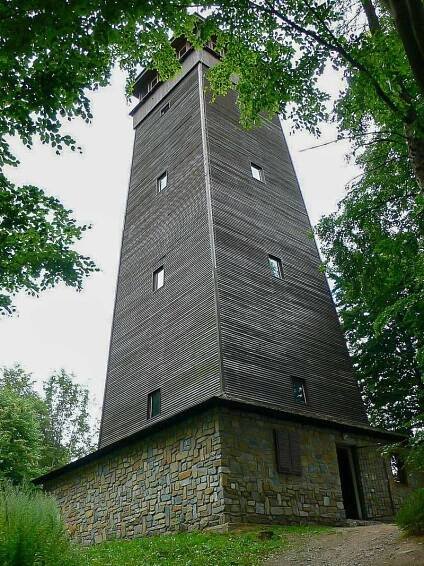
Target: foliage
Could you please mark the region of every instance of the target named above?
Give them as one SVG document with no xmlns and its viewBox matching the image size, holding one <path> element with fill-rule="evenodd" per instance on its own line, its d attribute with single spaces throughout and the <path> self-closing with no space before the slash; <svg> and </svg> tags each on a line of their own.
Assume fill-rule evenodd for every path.
<svg viewBox="0 0 424 566">
<path fill-rule="evenodd" d="M 95 90 L 108 82 L 112 65 L 117 61 L 130 75 L 129 89 L 140 65 L 158 68 L 162 79 L 170 78 L 180 67 L 169 37 L 184 35 L 198 48 L 216 34 L 219 46 L 226 49 L 221 63 L 211 75 L 214 92 L 237 88 L 244 121 L 254 123 L 261 111 L 280 111 L 300 125 L 315 130 L 324 109 L 322 103 L 326 95 L 316 82 L 328 61 L 337 68 L 352 69 L 353 75 L 369 87 L 365 97 L 376 96 L 392 110 L 406 111 L 407 103 L 397 87 L 400 77 L 406 81 L 411 104 L 415 99 L 418 88 L 394 20 L 386 9 L 380 8 L 379 33 L 370 34 L 366 26 L 364 10 L 358 10 L 352 1 L 323 2 L 319 0 L 278 0 L 272 4 L 230 0 L 217 3 L 199 2 L 197 6 L 208 11 L 205 21 L 201 22 L 187 10 L 192 4 L 186 0 L 176 2 L 125 0 L 119 3 L 75 1 L 71 11 L 66 4 L 51 5 L 44 0 L 23 4 L 15 0 L 4 7 L 1 21 L 2 51 L 4 55 L 0 72 L 6 86 L 2 97 L 4 110 L 0 123 L 0 132 L 4 135 L 19 135 L 24 143 L 30 146 L 35 135 L 61 152 L 65 145 L 76 150 L 75 141 L 61 134 L 61 118 L 73 119 L 78 116 L 87 121 L 92 119 L 87 90 Z M 5 140 L 2 146 L 3 163 L 16 163 Z M 388 53 L 393 60 L 390 64 L 381 65 L 381 58 Z M 236 86 L 229 79 L 234 71 L 240 78 Z"/>
<path fill-rule="evenodd" d="M 16 483 L 28 480 L 40 473 L 40 462 L 42 455 L 43 437 L 38 416 L 30 399 L 21 397 L 9 388 L 0 388 L 0 480 L 9 479 Z"/>
<path fill-rule="evenodd" d="M 419 164 L 412 159 L 410 165 L 423 188 L 424 177 L 423 164 L 424 114 L 423 93 L 409 64 L 401 37 L 391 16 L 381 5 L 365 0 L 360 3 L 349 0 L 326 2 L 312 0 L 278 1 L 271 3 L 229 1 L 220 2 L 220 9 L 210 17 L 214 19 L 221 46 L 226 50 L 222 62 L 210 71 L 211 88 L 215 93 L 224 94 L 231 88 L 237 89 L 243 122 L 248 125 L 258 123 L 261 111 L 275 112 L 277 107 L 284 118 L 290 118 L 296 128 L 304 127 L 318 134 L 320 119 L 332 117 L 340 126 L 340 135 L 355 139 L 358 134 L 381 135 L 380 125 L 391 123 L 388 134 L 401 133 L 401 140 L 406 148 L 422 148 L 417 153 Z M 328 63 L 344 74 L 346 87 L 333 111 L 327 111 L 323 103 L 326 98 L 325 83 L 318 81 Z M 374 20 L 367 19 L 365 4 L 372 8 Z M 231 80 L 232 73 L 240 78 L 235 86 Z"/>
<path fill-rule="evenodd" d="M 68 538 L 55 501 L 50 497 L 40 492 L 28 489 L 15 488 L 5 483 L 0 490 L 0 563 L 4 566 L 76 566 L 80 564 L 76 551 L 71 545 Z"/>
<path fill-rule="evenodd" d="M 419 416 L 424 402 L 423 374 L 424 322 L 424 264 L 422 237 L 424 224 L 422 196 L 408 166 L 403 143 L 384 142 L 370 146 L 360 157 L 365 173 L 351 187 L 336 213 L 321 220 L 317 230 L 327 262 L 327 270 L 334 283 L 334 293 L 369 413 L 373 424 L 391 429 L 410 430 L 409 422 Z M 394 159 L 387 159 L 389 153 Z"/>
<path fill-rule="evenodd" d="M 272 527 L 273 538 L 260 540 L 257 529 L 228 534 L 198 533 L 188 533 L 173 535 L 146 537 L 129 541 L 106 542 L 95 546 L 86 551 L 87 563 L 93 566 L 100 566 L 106 563 L 110 566 L 124 565 L 129 566 L 143 565 L 172 566 L 228 566 L 236 564 L 242 566 L 261 564 L 266 556 L 273 552 L 284 550 L 289 543 L 302 544 L 305 538 L 328 531 L 330 529 L 322 527 L 294 526 L 292 527 Z"/>
<path fill-rule="evenodd" d="M 0 172 L 0 314 L 13 312 L 12 296 L 21 290 L 35 296 L 41 291 L 54 286 L 60 281 L 81 290 L 83 278 L 97 269 L 91 260 L 72 249 L 76 241 L 80 239 L 89 226 L 78 226 L 71 215 L 71 211 L 64 208 L 57 199 L 45 195 L 43 191 L 33 186 L 17 187 L 11 183 Z"/>
<path fill-rule="evenodd" d="M 206 9 L 206 19 L 201 23 L 188 9 L 192 4 L 186 0 L 175 2 L 124 0 L 120 2 L 91 2 L 75 0 L 70 10 L 67 3 L 52 3 L 45 0 L 24 3 L 12 0 L 0 8 L 1 57 L 0 62 L 0 166 L 17 164 L 6 137 L 16 135 L 30 148 L 36 135 L 59 153 L 65 148 L 78 149 L 75 140 L 62 133 L 62 119 L 80 118 L 88 122 L 92 119 L 88 92 L 107 84 L 113 64 L 118 63 L 129 74 L 128 93 L 140 65 L 158 68 L 162 80 L 171 77 L 180 67 L 170 41 L 171 35 L 184 35 L 198 48 L 214 35 L 224 52 L 221 63 L 210 72 L 210 84 L 215 96 L 233 88 L 237 90 L 242 123 L 248 126 L 260 123 L 260 112 L 274 113 L 278 111 L 298 128 L 304 127 L 315 133 L 319 133 L 319 122 L 327 116 L 325 105 L 327 94 L 317 82 L 327 64 L 342 70 L 351 85 L 355 85 L 356 96 L 344 101 L 338 116 L 341 131 L 349 131 L 360 126 L 367 131 L 387 114 L 395 116 L 398 124 L 407 129 L 406 141 L 413 155 L 422 156 L 423 114 L 420 63 L 414 56 L 414 25 L 419 29 L 419 10 L 412 21 L 406 12 L 402 14 L 411 24 L 411 33 L 400 28 L 400 19 L 393 11 L 391 1 L 373 6 L 371 0 L 361 0 L 359 7 L 351 0 L 326 1 L 318 0 L 278 0 L 272 3 L 238 0 L 224 0 L 216 4 L 206 1 L 197 3 L 200 10 Z M 13 283 L 7 293 L 23 289 L 34 293 L 61 280 L 80 289 L 82 277 L 93 271 L 93 265 L 85 258 L 70 253 L 70 247 L 85 228 L 74 227 L 67 239 L 65 265 L 52 256 L 45 240 L 39 242 L 39 254 L 47 259 L 41 276 L 32 255 L 18 254 L 21 277 L 16 277 L 12 263 L 4 266 L 7 281 L 10 267 Z M 21 202 L 12 202 L 4 221 L 19 215 Z M 424 182 L 423 157 L 413 164 L 417 178 Z M 37 199 L 55 212 L 54 204 L 42 199 L 43 194 L 38 190 Z M 58 243 L 65 235 L 59 231 L 54 242 Z M 230 80 L 233 74 L 239 77 L 236 85 Z M 27 271 L 33 274 L 28 286 Z"/>
<path fill-rule="evenodd" d="M 414 471 L 420 474 L 424 472 L 424 413 L 419 413 L 415 418 L 408 422 L 406 424 L 412 434 L 405 440 L 392 444 L 387 445 L 384 447 L 383 454 L 390 459 L 393 455 L 398 455 L 405 466 L 406 471 Z"/>
<path fill-rule="evenodd" d="M 68 374 L 62 369 L 50 375 L 43 385 L 44 399 L 49 417 L 44 433 L 46 446 L 46 456 L 50 468 L 65 463 L 72 459 L 79 458 L 95 449 L 93 429 L 90 422 L 89 407 L 89 394 L 88 389 L 73 381 L 74 376 Z"/>
<path fill-rule="evenodd" d="M 37 394 L 34 391 L 34 382 L 31 377 L 31 374 L 27 373 L 20 364 L 16 364 L 8 368 L 4 366 L 1 370 L 0 375 L 0 388 L 5 389 L 9 389 L 13 391 L 18 395 L 26 398 L 33 397 L 38 398 Z"/>
<path fill-rule="evenodd" d="M 19 162 L 9 146 L 9 136 L 17 136 L 27 148 L 32 146 L 35 137 L 54 148 L 59 155 L 66 147 L 73 151 L 80 150 L 75 140 L 62 130 L 63 121 L 79 118 L 89 123 L 92 118 L 88 93 L 107 84 L 113 64 L 118 61 L 134 77 L 137 66 L 151 59 L 165 77 L 176 72 L 178 64 L 168 40 L 169 25 L 177 33 L 191 29 L 193 18 L 180 9 L 185 3 L 164 2 L 157 0 L 147 3 L 140 0 L 126 0 L 119 2 L 89 2 L 82 0 L 55 3 L 46 0 L 28 1 L 12 0 L 0 5 L 0 271 L 0 315 L 13 313 L 12 296 L 21 290 L 34 295 L 62 281 L 79 290 L 85 277 L 95 270 L 93 262 L 76 251 L 74 246 L 88 226 L 78 226 L 68 211 L 55 199 L 47 196 L 41 189 L 31 186 L 17 187 L 5 179 L 5 165 L 16 166 Z M 166 17 L 167 27 L 163 23 L 162 17 Z"/>
<path fill-rule="evenodd" d="M 417 135 L 422 130 L 423 106 L 394 30 L 387 18 L 381 16 L 377 21 L 377 31 L 370 33 L 364 47 L 368 48 L 369 66 L 377 77 L 384 75 L 389 65 L 393 74 L 391 84 L 398 94 L 397 110 L 393 111 L 372 91 L 363 76 L 346 71 L 347 87 L 336 106 L 337 117 L 343 131 L 347 132 L 352 142 L 353 155 L 363 172 L 350 186 L 336 213 L 322 219 L 317 228 L 325 258 L 327 270 L 334 283 L 334 292 L 372 425 L 413 433 L 404 459 L 416 467 L 421 466 L 423 420 L 420 416 L 424 401 L 423 373 L 424 369 L 424 202 L 422 188 L 411 155 L 411 141 L 408 137 L 409 126 L 401 114 L 412 112 Z M 407 109 L 410 100 L 414 101 L 414 110 Z"/>
<path fill-rule="evenodd" d="M 11 368 L 3 368 L 0 372 L 0 479 L 6 478 L 16 483 L 28 480 L 55 467 L 65 464 L 72 459 L 80 457 L 93 450 L 95 433 L 91 424 L 88 408 L 89 401 L 88 390 L 84 387 L 73 382 L 73 376 L 67 374 L 64 370 L 54 373 L 45 381 L 43 395 L 36 392 L 31 376 L 19 364 Z"/>
<path fill-rule="evenodd" d="M 415 431 L 406 448 L 404 457 L 406 465 L 415 470 L 420 472 L 424 472 L 424 415 L 422 412 L 418 417 L 411 422 L 411 429 Z"/>
<path fill-rule="evenodd" d="M 424 488 L 420 488 L 410 494 L 399 511 L 396 515 L 395 520 L 398 526 L 408 535 L 424 535 Z"/>
</svg>

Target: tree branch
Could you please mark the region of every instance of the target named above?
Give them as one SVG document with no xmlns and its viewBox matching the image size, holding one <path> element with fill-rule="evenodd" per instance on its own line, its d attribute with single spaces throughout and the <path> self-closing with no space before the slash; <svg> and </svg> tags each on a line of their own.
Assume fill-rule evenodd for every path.
<svg viewBox="0 0 424 566">
<path fill-rule="evenodd" d="M 259 5 L 250 0 L 249 4 L 251 8 L 276 16 L 282 21 L 291 29 L 302 35 L 310 38 L 320 45 L 332 52 L 336 52 L 355 69 L 365 74 L 375 90 L 380 99 L 396 114 L 400 116 L 405 122 L 405 115 L 396 105 L 386 93 L 370 71 L 359 61 L 346 50 L 340 43 L 331 31 L 324 25 L 325 30 L 329 35 L 333 43 L 323 37 L 313 30 L 308 29 L 294 22 L 279 10 L 270 5 Z"/>
<path fill-rule="evenodd" d="M 397 136 L 405 143 L 407 137 L 393 132 L 375 131 L 372 132 L 367 132 L 350 135 L 346 136 L 342 136 L 335 139 L 308 147 L 300 150 L 302 152 L 326 146 L 341 141 L 350 141 L 364 136 L 380 134 L 387 134 Z M 397 140 L 390 138 L 379 138 L 370 142 L 364 142 L 363 146 L 364 145 L 370 145 L 376 143 L 385 141 L 386 142 L 395 143 L 401 140 Z"/>
</svg>

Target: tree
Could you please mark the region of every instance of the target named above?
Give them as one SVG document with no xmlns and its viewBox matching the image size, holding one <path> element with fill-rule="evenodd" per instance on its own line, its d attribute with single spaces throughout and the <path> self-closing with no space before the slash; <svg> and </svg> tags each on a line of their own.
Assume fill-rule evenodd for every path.
<svg viewBox="0 0 424 566">
<path fill-rule="evenodd" d="M 64 208 L 57 199 L 47 196 L 39 188 L 32 186 L 17 187 L 11 183 L 0 173 L 0 312 L 11 314 L 14 310 L 11 297 L 21 290 L 35 296 L 41 291 L 54 286 L 61 281 L 80 290 L 84 277 L 97 269 L 91 260 L 72 249 L 75 242 L 80 239 L 89 226 L 78 226 L 71 215 L 71 211 Z"/>
<path fill-rule="evenodd" d="M 87 93 L 107 84 L 112 66 L 118 59 L 125 67 L 125 59 L 142 62 L 161 46 L 169 45 L 163 25 L 155 30 L 156 13 L 163 12 L 174 29 L 179 29 L 179 20 L 185 20 L 184 10 L 180 19 L 177 6 L 170 2 L 169 7 L 159 0 L 147 3 L 128 0 L 121 2 L 89 2 L 85 0 L 74 0 L 53 3 L 48 0 L 33 0 L 23 3 L 18 0 L 11 0 L 0 5 L 0 253 L 0 313 L 12 313 L 14 309 L 12 302 L 13 295 L 22 290 L 34 295 L 61 282 L 80 289 L 84 278 L 95 270 L 94 263 L 74 250 L 74 245 L 88 227 L 77 225 L 71 214 L 57 200 L 47 196 L 42 189 L 30 186 L 18 187 L 6 180 L 4 166 L 18 166 L 18 161 L 11 151 L 8 140 L 10 136 L 18 136 L 27 147 L 31 147 L 35 136 L 43 143 L 51 145 L 59 155 L 66 146 L 75 152 L 80 149 L 70 135 L 62 134 L 62 121 L 78 117 L 88 122 L 92 119 Z M 139 47 L 135 39 L 139 37 L 146 37 Z M 178 65 L 174 57 L 173 70 Z"/>
<path fill-rule="evenodd" d="M 18 364 L 16 364 L 10 367 L 2 367 L 0 373 L 0 388 L 12 390 L 16 394 L 21 397 L 39 399 L 38 395 L 34 392 L 34 383 L 31 377 L 31 374 L 26 372 L 23 367 Z"/>
<path fill-rule="evenodd" d="M 89 408 L 89 394 L 88 389 L 74 382 L 74 376 L 61 369 L 50 376 L 43 384 L 44 400 L 46 404 L 49 417 L 47 426 L 44 430 L 45 440 L 47 446 L 46 457 L 49 467 L 53 467 L 67 462 L 72 459 L 79 458 L 95 449 L 93 428 L 90 421 Z"/>
<path fill-rule="evenodd" d="M 382 0 L 389 11 L 395 23 L 396 28 L 405 50 L 410 65 L 418 84 L 424 93 L 424 5 L 421 0 Z M 362 0 L 364 8 L 367 11 L 370 22 L 376 20 L 372 10 L 372 3 L 368 0 Z"/>
<path fill-rule="evenodd" d="M 341 135 L 373 143 L 386 135 L 387 115 L 395 120 L 389 136 L 401 136 L 408 150 L 412 168 L 422 190 L 424 185 L 423 80 L 424 56 L 421 30 L 424 19 L 422 0 L 385 0 L 377 3 L 372 0 L 277 0 L 272 3 L 264 0 L 224 0 L 216 4 L 205 1 L 197 4 L 211 12 L 201 24 L 188 10 L 190 2 L 126 0 L 120 2 L 76 0 L 52 4 L 47 0 L 20 1 L 11 0 L 0 8 L 0 79 L 0 166 L 18 164 L 8 145 L 7 136 L 16 135 L 30 148 L 35 135 L 61 152 L 65 146 L 78 150 L 75 140 L 61 132 L 61 120 L 79 117 L 88 122 L 92 119 L 87 92 L 107 84 L 113 64 L 117 63 L 129 73 L 129 91 L 139 65 L 154 65 L 164 80 L 173 75 L 180 66 L 170 43 L 171 30 L 176 35 L 185 34 L 198 48 L 215 34 L 225 54 L 220 64 L 209 75 L 214 94 L 223 94 L 233 87 L 237 90 L 242 122 L 251 126 L 259 121 L 261 112 L 280 112 L 294 124 L 318 134 L 320 120 L 328 118 L 325 102 L 327 95 L 319 86 L 318 79 L 328 63 L 343 71 L 347 80 L 356 85 L 357 102 L 352 121 L 348 103 L 337 114 Z M 79 289 L 85 276 L 93 271 L 94 264 L 71 249 L 86 227 L 73 226 L 61 251 L 65 225 L 70 218 L 63 210 L 62 220 L 49 224 L 49 210 L 58 221 L 58 204 L 46 198 L 42 191 L 32 189 L 32 202 L 37 209 L 46 211 L 42 223 L 50 235 L 55 234 L 53 245 L 46 239 L 37 240 L 37 254 L 26 254 L 24 241 L 33 239 L 32 224 L 16 226 L 14 220 L 28 215 L 27 199 L 10 199 L 1 223 L 0 230 L 0 253 L 9 259 L 1 266 L 3 275 L 0 281 L 6 290 L 0 304 L 5 312 L 11 312 L 11 296 L 21 289 L 35 294 L 62 281 Z M 15 188 L 2 177 L 0 192 L 26 195 L 28 187 Z M 240 77 L 236 86 L 230 81 L 233 73 Z"/>
<path fill-rule="evenodd" d="M 305 127 L 316 134 L 319 121 L 327 116 L 324 104 L 326 94 L 317 82 L 328 62 L 337 70 L 342 71 L 349 86 L 347 90 L 349 105 L 338 104 L 332 118 L 338 121 L 341 135 L 368 143 L 378 141 L 382 134 L 396 136 L 400 135 L 409 151 L 411 167 L 420 187 L 424 190 L 424 89 L 420 88 L 420 72 L 409 65 L 403 41 L 397 30 L 395 21 L 388 11 L 369 0 L 340 0 L 336 2 L 313 0 L 287 1 L 278 0 L 274 2 L 221 2 L 219 12 L 214 16 L 219 27 L 222 44 L 228 51 L 221 64 L 211 71 L 212 89 L 222 94 L 233 88 L 230 75 L 237 74 L 240 80 L 236 86 L 243 120 L 249 125 L 260 120 L 260 111 L 274 112 L 278 109 L 298 127 Z M 424 53 L 419 59 L 424 66 Z M 390 131 L 385 131 L 390 121 Z"/>
<path fill-rule="evenodd" d="M 10 388 L 0 388 L 0 480 L 8 479 L 16 483 L 20 483 L 28 480 L 40 473 L 41 469 L 39 465 L 42 450 L 43 438 L 38 417 L 31 400 L 20 396 Z"/>
<path fill-rule="evenodd" d="M 73 382 L 74 376 L 61 370 L 52 374 L 43 384 L 43 396 L 35 390 L 31 374 L 26 372 L 19 364 L 9 368 L 2 368 L 0 372 L 0 478 L 8 478 L 17 483 L 30 478 L 85 455 L 94 449 L 94 439 L 96 432 L 91 421 L 88 408 L 89 402 L 88 390 L 82 386 Z"/>
<path fill-rule="evenodd" d="M 424 218 L 418 204 L 419 188 L 410 174 L 406 159 L 387 162 L 384 167 L 375 167 L 375 161 L 386 157 L 386 149 L 383 143 L 367 148 L 361 158 L 366 174 L 352 184 L 347 195 L 340 204 L 337 212 L 321 220 L 317 228 L 327 262 L 327 270 L 334 283 L 334 294 L 356 368 L 362 391 L 372 423 L 387 429 L 409 431 L 413 422 L 416 430 L 424 402 L 423 372 L 424 335 L 424 260 L 421 248 Z"/>
</svg>

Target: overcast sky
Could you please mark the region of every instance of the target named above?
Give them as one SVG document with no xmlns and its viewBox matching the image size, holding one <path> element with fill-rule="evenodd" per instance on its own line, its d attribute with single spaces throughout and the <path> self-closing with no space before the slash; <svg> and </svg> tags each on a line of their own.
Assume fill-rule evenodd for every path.
<svg viewBox="0 0 424 566">
<path fill-rule="evenodd" d="M 88 278 L 81 294 L 62 285 L 35 298 L 22 295 L 16 298 L 18 313 L 14 317 L 0 319 L 0 365 L 7 366 L 19 361 L 39 382 L 51 372 L 62 367 L 75 374 L 78 381 L 88 386 L 98 407 L 102 401 L 108 352 L 122 228 L 132 151 L 133 133 L 129 110 L 124 94 L 124 75 L 115 70 L 110 86 L 92 94 L 94 120 L 90 126 L 76 121 L 69 125 L 68 130 L 83 148 L 83 155 L 66 151 L 60 156 L 56 156 L 53 149 L 37 143 L 31 151 L 16 142 L 13 146 L 22 164 L 17 168 L 6 171 L 10 179 L 17 183 L 30 183 L 42 187 L 50 194 L 58 197 L 65 206 L 72 209 L 79 223 L 90 223 L 94 226 L 85 236 L 78 247 L 81 252 L 94 258 L 101 271 Z M 285 131 L 294 164 L 312 223 L 316 224 L 320 216 L 335 210 L 337 202 L 344 193 L 344 186 L 357 172 L 345 162 L 346 145 L 338 143 L 304 152 L 300 150 L 319 143 L 316 139 L 304 133 L 289 134 L 289 127 L 285 124 Z M 324 78 L 329 91 L 336 92 L 340 85 L 332 73 Z M 326 125 L 321 142 L 335 139 L 335 128 Z"/>
</svg>

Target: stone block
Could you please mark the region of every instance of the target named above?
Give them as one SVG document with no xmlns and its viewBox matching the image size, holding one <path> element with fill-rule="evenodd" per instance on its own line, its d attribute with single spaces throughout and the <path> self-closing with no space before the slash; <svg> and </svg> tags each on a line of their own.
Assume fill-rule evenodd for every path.
<svg viewBox="0 0 424 566">
<path fill-rule="evenodd" d="M 264 514 L 265 512 L 265 505 L 262 503 L 257 502 L 255 508 L 256 515 L 257 514 Z"/>
<path fill-rule="evenodd" d="M 183 480 L 190 477 L 192 474 L 191 470 L 187 470 L 179 473 L 179 479 L 182 480 Z"/>
</svg>

